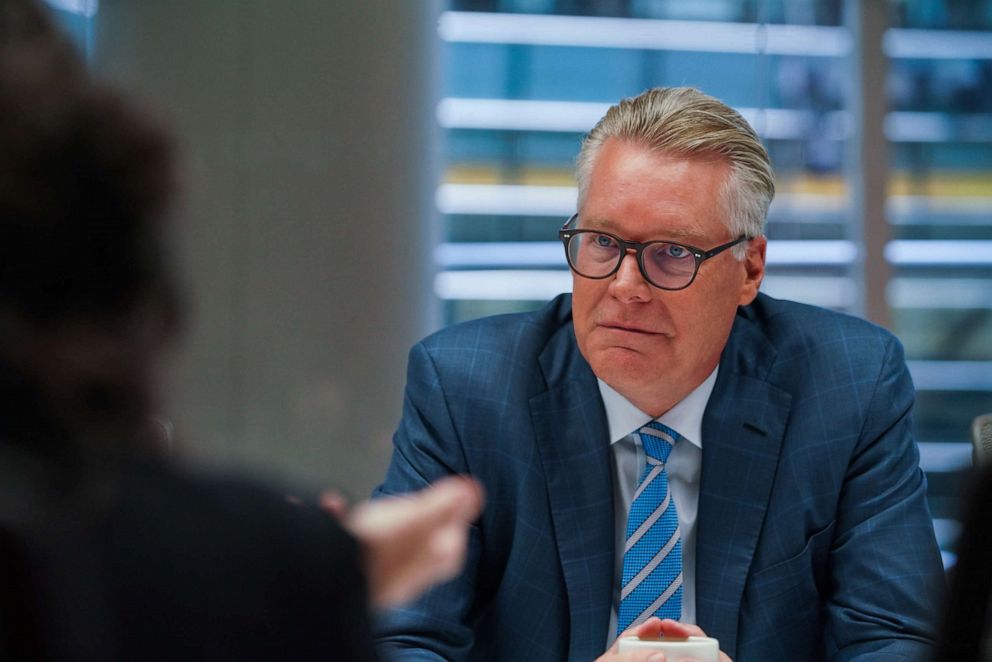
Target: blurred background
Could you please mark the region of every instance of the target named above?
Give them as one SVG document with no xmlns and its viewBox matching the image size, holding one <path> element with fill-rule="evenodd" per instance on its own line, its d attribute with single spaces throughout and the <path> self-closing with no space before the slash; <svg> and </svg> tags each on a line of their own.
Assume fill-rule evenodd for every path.
<svg viewBox="0 0 992 662">
<path fill-rule="evenodd" d="M 903 340 L 918 393 L 915 424 L 938 538 L 951 564 L 960 491 L 972 459 L 967 430 L 974 415 L 992 411 L 992 0 L 367 0 L 350 2 L 253 0 L 48 0 L 96 71 L 128 86 L 173 123 L 182 141 L 187 182 L 175 248 L 185 271 L 190 313 L 186 343 L 177 365 L 171 416 L 184 451 L 206 462 L 231 465 L 312 486 L 337 485 L 357 498 L 368 494 L 384 470 L 401 405 L 407 349 L 420 337 L 444 325 L 494 313 L 533 309 L 571 285 L 556 231 L 574 209 L 573 161 L 581 139 L 611 103 L 655 85 L 694 85 L 740 109 L 764 139 L 776 168 L 779 190 L 770 212 L 767 293 L 865 316 L 893 330 Z"/>
</svg>

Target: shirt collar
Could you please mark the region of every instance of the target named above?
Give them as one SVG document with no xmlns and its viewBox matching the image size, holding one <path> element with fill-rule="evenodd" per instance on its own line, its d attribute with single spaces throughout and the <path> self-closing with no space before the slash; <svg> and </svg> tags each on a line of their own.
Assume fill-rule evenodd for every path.
<svg viewBox="0 0 992 662">
<path fill-rule="evenodd" d="M 719 367 L 718 365 L 703 382 L 673 407 L 655 420 L 675 430 L 695 446 L 701 448 L 702 437 L 701 432 L 703 414 L 714 387 Z M 617 442 L 653 419 L 603 381 L 597 378 L 608 421 L 611 444 Z"/>
</svg>

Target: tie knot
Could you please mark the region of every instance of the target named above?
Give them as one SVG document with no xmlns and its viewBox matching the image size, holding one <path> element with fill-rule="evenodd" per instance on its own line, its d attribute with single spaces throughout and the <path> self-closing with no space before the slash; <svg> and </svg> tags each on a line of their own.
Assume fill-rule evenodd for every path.
<svg viewBox="0 0 992 662">
<path fill-rule="evenodd" d="M 676 431 L 656 421 L 651 421 L 638 431 L 642 444 L 647 455 L 652 458 L 663 463 L 666 462 L 675 442 L 680 436 Z"/>
</svg>

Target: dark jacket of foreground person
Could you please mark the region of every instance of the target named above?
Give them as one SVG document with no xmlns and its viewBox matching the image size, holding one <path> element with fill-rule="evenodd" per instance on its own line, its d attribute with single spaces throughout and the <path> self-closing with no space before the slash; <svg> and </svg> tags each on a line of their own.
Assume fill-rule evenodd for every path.
<svg viewBox="0 0 992 662">
<path fill-rule="evenodd" d="M 950 591 L 936 660 L 992 661 L 992 465 L 976 472 L 964 515 L 962 534 L 957 549 L 957 560 L 950 577 Z"/>
<path fill-rule="evenodd" d="M 291 505 L 278 493 L 236 478 L 211 477 L 185 472 L 151 459 L 56 448 L 57 435 L 39 409 L 31 387 L 8 368 L 0 368 L 0 500 L 3 504 L 3 542 L 0 557 L 2 621 L 0 659 L 118 660 L 251 660 L 372 659 L 365 588 L 354 541 L 323 511 Z M 50 455 L 30 450 L 41 442 L 49 443 Z"/>
</svg>

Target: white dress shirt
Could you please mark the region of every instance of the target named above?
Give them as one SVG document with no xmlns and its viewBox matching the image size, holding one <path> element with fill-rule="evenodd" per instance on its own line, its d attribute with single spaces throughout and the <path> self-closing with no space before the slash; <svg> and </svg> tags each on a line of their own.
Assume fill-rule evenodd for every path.
<svg viewBox="0 0 992 662">
<path fill-rule="evenodd" d="M 695 623 L 695 555 L 696 527 L 702 454 L 702 418 L 717 377 L 718 367 L 709 376 L 680 402 L 655 420 L 677 431 L 681 436 L 673 448 L 665 467 L 671 492 L 677 509 L 682 545 L 683 574 L 682 623 Z M 613 598 L 607 648 L 615 641 L 622 574 L 627 514 L 635 491 L 646 464 L 645 452 L 638 437 L 633 433 L 652 419 L 604 382 L 598 380 L 609 427 L 613 465 L 613 483 L 615 518 L 615 569 Z"/>
</svg>

